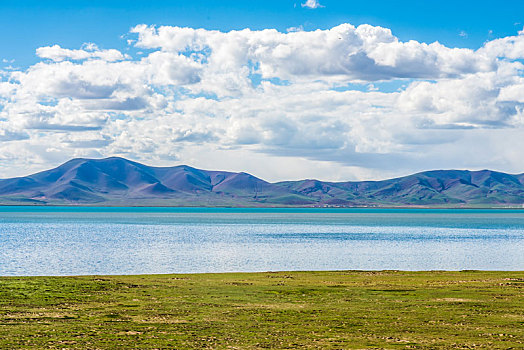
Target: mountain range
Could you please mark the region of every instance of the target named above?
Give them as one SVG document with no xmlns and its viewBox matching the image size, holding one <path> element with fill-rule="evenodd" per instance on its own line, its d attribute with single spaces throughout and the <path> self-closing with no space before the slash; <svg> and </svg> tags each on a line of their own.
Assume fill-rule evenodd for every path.
<svg viewBox="0 0 524 350">
<path fill-rule="evenodd" d="M 73 159 L 53 169 L 27 176 L 0 180 L 0 205 L 80 205 L 125 206 L 225 206 L 254 207 L 285 206 L 320 207 L 330 206 L 341 207 L 372 206 L 385 207 L 396 206 L 469 207 L 485 207 L 524 206 L 524 174 L 513 175 L 489 170 L 474 171 L 462 170 L 434 170 L 382 181 L 327 182 L 315 180 L 288 181 L 271 183 L 244 172 L 207 171 L 184 165 L 169 167 L 153 167 L 118 157 L 101 159 Z"/>
</svg>

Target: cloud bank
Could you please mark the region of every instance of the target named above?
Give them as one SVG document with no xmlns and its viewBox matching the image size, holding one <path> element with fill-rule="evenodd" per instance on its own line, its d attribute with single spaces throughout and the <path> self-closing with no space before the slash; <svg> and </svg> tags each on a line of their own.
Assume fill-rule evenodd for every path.
<svg viewBox="0 0 524 350">
<path fill-rule="evenodd" d="M 130 45 L 143 52 L 133 57 L 114 49 L 100 49 L 94 44 L 85 44 L 81 49 L 69 49 L 56 45 L 35 49 L 41 61 L 25 69 L 0 71 L 0 164 L 4 177 L 18 175 L 75 157 L 95 157 L 119 155 L 153 164 L 187 163 L 198 167 L 250 171 L 269 180 L 309 177 L 337 180 L 368 177 L 380 178 L 433 168 L 492 168 L 513 172 L 524 172 L 524 162 L 520 150 L 524 149 L 524 30 L 513 36 L 492 40 L 477 50 L 447 47 L 439 43 L 401 42 L 389 29 L 375 26 L 343 24 L 327 30 L 278 32 L 272 29 L 223 32 L 203 29 L 139 25 L 132 29 Z"/>
</svg>

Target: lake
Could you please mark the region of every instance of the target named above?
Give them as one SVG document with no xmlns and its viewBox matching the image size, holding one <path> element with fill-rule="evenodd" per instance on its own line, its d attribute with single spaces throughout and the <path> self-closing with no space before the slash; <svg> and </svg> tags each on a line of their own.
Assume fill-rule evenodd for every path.
<svg viewBox="0 0 524 350">
<path fill-rule="evenodd" d="M 29 275 L 139 274 L 250 271 L 315 270 L 378 270 L 389 269 L 412 270 L 524 270 L 524 210 L 418 209 L 228 209 L 206 208 L 124 208 L 80 207 L 0 207 L 0 276 Z"/>
</svg>

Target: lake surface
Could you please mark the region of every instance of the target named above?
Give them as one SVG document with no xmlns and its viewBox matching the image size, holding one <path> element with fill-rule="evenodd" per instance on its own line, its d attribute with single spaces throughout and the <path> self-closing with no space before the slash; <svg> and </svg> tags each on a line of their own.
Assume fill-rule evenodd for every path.
<svg viewBox="0 0 524 350">
<path fill-rule="evenodd" d="M 175 273 L 210 272 L 302 270 L 341 270 L 352 269 L 375 270 L 390 269 L 413 270 L 456 270 L 471 269 L 494 270 L 524 270 L 524 210 L 346 209 L 221 209 L 199 208 L 93 208 L 65 207 L 0 207 L 0 275 L 58 275 Z"/>
</svg>

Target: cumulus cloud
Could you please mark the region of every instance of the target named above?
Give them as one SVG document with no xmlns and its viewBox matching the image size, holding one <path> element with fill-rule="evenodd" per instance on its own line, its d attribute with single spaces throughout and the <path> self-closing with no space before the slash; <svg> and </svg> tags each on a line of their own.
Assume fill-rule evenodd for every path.
<svg viewBox="0 0 524 350">
<path fill-rule="evenodd" d="M 477 50 L 447 47 L 441 44 L 399 40 L 389 29 L 376 26 L 343 24 L 326 30 L 290 30 L 285 33 L 270 29 L 222 32 L 202 29 L 139 25 L 131 30 L 136 39 L 129 43 L 147 52 L 134 58 L 112 49 L 103 50 L 90 43 L 79 49 L 66 49 L 56 45 L 36 49 L 41 61 L 27 68 L 0 72 L 0 153 L 12 172 L 6 175 L 19 175 L 20 169 L 45 168 L 75 156 L 92 157 L 119 155 L 158 164 L 171 164 L 176 161 L 206 168 L 250 171 L 269 179 L 311 177 L 320 169 L 332 169 L 322 178 L 340 180 L 362 176 L 384 177 L 432 168 L 459 168 L 478 167 L 523 172 L 523 160 L 511 150 L 524 148 L 524 83 L 523 72 L 524 32 L 490 41 Z M 393 92 L 380 89 L 384 82 L 398 83 L 403 88 Z M 284 165 L 277 173 L 271 170 L 272 163 Z"/>
<path fill-rule="evenodd" d="M 490 57 L 499 57 L 505 59 L 509 59 L 513 60 L 518 59 L 524 59 L 524 30 L 518 32 L 518 35 L 514 36 L 510 36 L 493 40 L 486 43 L 483 48 L 480 49 L 479 52 L 486 55 Z"/>
<path fill-rule="evenodd" d="M 72 50 L 62 48 L 58 45 L 37 48 L 36 53 L 39 57 L 52 60 L 58 62 L 66 60 L 75 60 L 98 59 L 111 62 L 122 60 L 126 58 L 122 53 L 115 49 L 101 50 L 94 44 L 90 43 L 85 45 L 83 49 Z"/>
<path fill-rule="evenodd" d="M 373 81 L 397 78 L 417 78 L 434 79 L 458 76 L 462 74 L 493 70 L 495 62 L 491 56 L 478 54 L 470 49 L 448 48 L 436 42 L 431 44 L 420 43 L 415 41 L 401 42 L 386 28 L 363 25 L 356 27 L 349 24 L 343 24 L 328 30 L 279 32 L 275 30 L 252 31 L 248 29 L 240 31 L 223 32 L 198 29 L 162 26 L 157 28 L 143 25 L 137 26 L 131 31 L 138 34 L 137 48 L 159 49 L 163 52 L 189 55 L 195 63 L 205 63 L 202 68 L 217 77 L 218 73 L 229 72 L 230 78 L 235 71 L 238 75 L 233 83 L 236 88 L 250 72 L 258 74 L 267 79 L 277 78 L 295 81 L 316 79 L 330 81 Z"/>
</svg>

